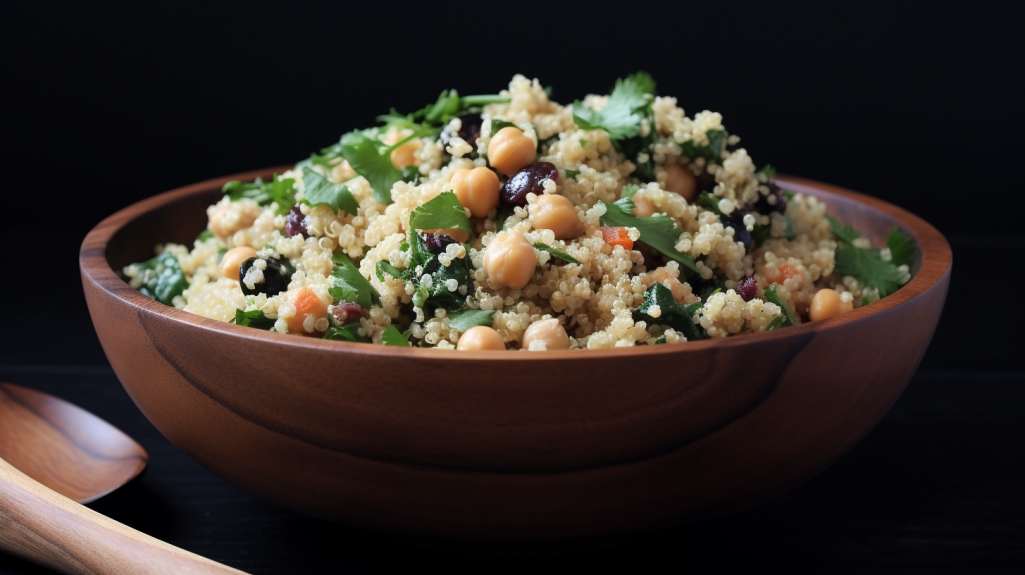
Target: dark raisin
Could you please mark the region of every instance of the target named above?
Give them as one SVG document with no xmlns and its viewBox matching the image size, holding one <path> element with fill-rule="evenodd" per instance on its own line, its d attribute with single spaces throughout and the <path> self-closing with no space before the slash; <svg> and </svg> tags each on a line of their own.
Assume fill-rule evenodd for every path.
<svg viewBox="0 0 1025 575">
<path fill-rule="evenodd" d="M 291 211 L 287 214 L 285 221 L 285 233 L 287 237 L 293 237 L 297 235 L 301 235 L 305 238 L 309 237 L 305 223 L 305 217 L 302 213 L 298 205 L 292 207 Z"/>
<path fill-rule="evenodd" d="M 331 308 L 332 315 L 338 324 L 343 325 L 356 322 L 363 316 L 364 311 L 358 304 L 346 301 L 341 301 Z"/>
<path fill-rule="evenodd" d="M 480 114 L 474 113 L 460 115 L 461 127 L 454 135 L 448 128 L 443 129 L 438 139 L 443 146 L 447 146 L 453 136 L 457 135 L 475 149 L 477 140 L 480 134 L 482 119 Z"/>
<path fill-rule="evenodd" d="M 246 295 L 256 295 L 262 293 L 270 297 L 286 291 L 290 278 L 290 274 L 286 274 L 281 263 L 273 258 L 263 258 L 253 257 L 244 261 L 240 267 L 240 284 L 242 292 Z M 263 279 L 255 283 L 253 289 L 248 288 L 245 282 L 246 275 L 258 260 L 266 262 L 266 266 L 263 270 Z"/>
<path fill-rule="evenodd" d="M 769 190 L 769 194 L 765 196 L 760 195 L 758 200 L 752 205 L 752 210 L 761 214 L 768 214 L 772 212 L 777 212 L 781 213 L 785 212 L 787 204 L 786 196 L 781 188 L 771 181 L 768 185 Z"/>
<path fill-rule="evenodd" d="M 735 290 L 738 295 L 746 302 L 750 301 L 755 297 L 757 289 L 757 283 L 754 277 L 744 277 L 738 284 Z"/>
<path fill-rule="evenodd" d="M 505 184 L 502 188 L 500 196 L 502 203 L 508 205 L 526 205 L 527 201 L 526 197 L 529 192 L 539 195 L 545 192 L 541 182 L 546 179 L 558 182 L 558 170 L 553 163 L 545 162 L 536 162 L 516 172 Z"/>
<path fill-rule="evenodd" d="M 724 227 L 732 227 L 734 230 L 733 240 L 743 243 L 746 253 L 750 253 L 753 246 L 753 242 L 751 234 L 743 223 L 743 214 L 739 214 L 734 218 L 726 216 L 721 216 L 721 221 Z"/>
<path fill-rule="evenodd" d="M 439 254 L 445 251 L 446 247 L 451 244 L 457 243 L 455 239 L 450 236 L 443 234 L 438 234 L 426 232 L 420 232 L 419 235 L 424 242 L 428 250 L 433 254 Z"/>
</svg>

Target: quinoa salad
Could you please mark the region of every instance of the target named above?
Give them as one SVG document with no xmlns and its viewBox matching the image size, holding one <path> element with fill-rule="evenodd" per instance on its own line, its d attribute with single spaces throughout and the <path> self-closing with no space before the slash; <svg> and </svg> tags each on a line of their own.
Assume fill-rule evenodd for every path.
<svg viewBox="0 0 1025 575">
<path fill-rule="evenodd" d="M 544 84 L 517 74 L 498 95 L 463 96 L 446 89 L 434 103 L 407 115 L 394 110 L 378 118 L 379 126 L 345 133 L 340 141 L 266 181 L 228 183 L 222 199 L 207 209 L 208 227 L 191 246 L 169 243 L 157 246 L 155 258 L 122 269 L 130 285 L 160 302 L 216 320 L 298 336 L 398 346 L 536 351 L 674 344 L 760 332 L 830 318 L 885 297 L 909 281 L 915 243 L 895 228 L 882 247 L 874 247 L 862 234 L 827 215 L 827 206 L 817 198 L 784 190 L 774 182 L 774 169 L 756 164 L 737 136 L 726 131 L 721 114 L 704 110 L 688 118 L 675 97 L 657 95 L 654 79 L 642 71 L 617 81 L 608 95 L 590 95 L 571 104 L 557 104 Z"/>
</svg>

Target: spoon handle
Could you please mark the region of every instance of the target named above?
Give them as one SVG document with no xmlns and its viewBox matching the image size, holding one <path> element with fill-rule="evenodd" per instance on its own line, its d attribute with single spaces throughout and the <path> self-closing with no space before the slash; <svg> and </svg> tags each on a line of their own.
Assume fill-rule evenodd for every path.
<svg viewBox="0 0 1025 575">
<path fill-rule="evenodd" d="M 242 572 L 191 553 L 139 532 L 60 495 L 30 478 L 0 458 L 0 548 L 64 573 L 78 575 L 149 574 L 238 574 Z"/>
</svg>

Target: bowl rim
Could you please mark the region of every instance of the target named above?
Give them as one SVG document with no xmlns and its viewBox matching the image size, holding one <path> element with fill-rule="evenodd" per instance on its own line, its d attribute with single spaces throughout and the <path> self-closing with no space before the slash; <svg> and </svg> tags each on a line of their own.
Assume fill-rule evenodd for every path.
<svg viewBox="0 0 1025 575">
<path fill-rule="evenodd" d="M 357 353 L 366 356 L 452 361 L 461 358 L 489 361 L 520 359 L 563 362 L 568 360 L 587 361 L 605 358 L 662 356 L 666 354 L 697 353 L 708 350 L 804 336 L 814 331 L 838 329 L 847 324 L 853 324 L 911 301 L 938 285 L 951 271 L 952 253 L 949 243 L 937 229 L 909 211 L 879 199 L 833 185 L 799 177 L 777 174 L 775 180 L 794 192 L 813 191 L 847 198 L 889 216 L 918 243 L 921 255 L 919 270 L 908 283 L 890 295 L 870 304 L 830 319 L 811 322 L 774 331 L 745 334 L 741 337 L 715 338 L 675 345 L 638 345 L 622 348 L 555 350 L 539 354 L 517 354 L 512 351 L 484 350 L 471 351 L 431 348 L 397 347 L 303 337 L 259 330 L 227 323 L 162 304 L 129 287 L 107 263 L 106 250 L 110 239 L 126 225 L 143 214 L 155 210 L 186 197 L 210 192 L 233 180 L 248 181 L 293 169 L 291 164 L 240 173 L 206 180 L 158 194 L 129 205 L 104 219 L 87 234 L 80 248 L 79 265 L 83 282 L 90 282 L 105 293 L 140 312 L 157 314 L 184 326 L 219 332 L 229 337 L 273 343 L 314 352 Z"/>
</svg>

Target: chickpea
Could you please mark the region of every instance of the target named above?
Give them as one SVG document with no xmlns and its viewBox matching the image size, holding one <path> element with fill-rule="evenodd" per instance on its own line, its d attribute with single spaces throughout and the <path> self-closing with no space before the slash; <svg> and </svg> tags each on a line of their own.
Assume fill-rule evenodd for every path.
<svg viewBox="0 0 1025 575">
<path fill-rule="evenodd" d="M 520 169 L 534 162 L 536 155 L 536 148 L 532 139 L 528 137 L 519 129 L 512 127 L 505 127 L 497 132 L 489 142 L 487 150 L 489 164 L 497 170 L 507 176 L 512 176 Z"/>
<path fill-rule="evenodd" d="M 532 323 L 525 331 L 521 345 L 523 349 L 529 349 L 532 342 L 539 341 L 544 341 L 547 350 L 568 349 L 570 344 L 569 338 L 564 328 L 557 319 L 547 319 Z"/>
<path fill-rule="evenodd" d="M 256 256 L 256 250 L 247 246 L 240 246 L 227 251 L 223 256 L 220 265 L 220 271 L 223 277 L 238 281 L 240 278 L 240 267 L 243 262 L 248 259 Z"/>
<path fill-rule="evenodd" d="M 534 203 L 529 206 L 529 220 L 534 229 L 548 229 L 554 232 L 556 239 L 567 239 L 577 235 L 584 229 L 573 203 L 562 196 L 551 194 L 543 194 Z"/>
<path fill-rule="evenodd" d="M 492 328 L 484 326 L 477 326 L 468 330 L 461 335 L 456 346 L 458 350 L 505 350 L 506 348 L 501 336 L 497 331 Z"/>
<path fill-rule="evenodd" d="M 414 138 L 393 150 L 390 155 L 390 159 L 393 165 L 400 170 L 408 166 L 413 166 L 416 162 L 415 154 L 422 147 L 422 142 L 418 139 Z M 405 138 L 398 132 L 393 132 L 384 137 L 384 142 L 392 146 Z"/>
<path fill-rule="evenodd" d="M 287 299 L 295 308 L 295 314 L 286 319 L 289 332 L 301 334 L 306 334 L 325 331 L 328 326 L 327 316 L 328 312 L 328 305 L 312 290 L 307 287 L 303 287 L 289 293 Z"/>
<path fill-rule="evenodd" d="M 673 163 L 665 166 L 667 174 L 665 185 L 666 190 L 677 194 L 683 197 L 689 202 L 692 202 L 696 196 L 697 186 L 696 178 L 690 170 L 681 165 Z"/>
<path fill-rule="evenodd" d="M 530 280 L 533 275 L 536 265 L 536 258 L 533 245 L 519 231 L 499 232 L 487 247 L 484 256 L 484 267 L 488 277 L 488 281 L 493 289 L 500 289 L 504 287 L 509 287 L 513 289 L 522 289 Z"/>
<path fill-rule="evenodd" d="M 836 291 L 831 289 L 822 289 L 813 296 L 809 309 L 809 316 L 812 321 L 816 321 L 828 319 L 849 311 L 853 310 L 853 301 L 843 301 L 840 294 Z"/>
<path fill-rule="evenodd" d="M 452 176 L 451 185 L 461 205 L 469 209 L 472 215 L 479 218 L 486 217 L 490 211 L 498 207 L 500 184 L 498 177 L 493 171 L 485 167 L 477 167 L 472 169 L 460 169 Z"/>
<path fill-rule="evenodd" d="M 632 214 L 638 217 L 649 217 L 655 213 L 655 206 L 653 202 L 645 196 L 635 195 L 632 199 L 635 207 Z"/>
<path fill-rule="evenodd" d="M 239 214 L 237 218 L 229 216 L 233 210 L 233 206 L 229 205 L 225 205 L 218 208 L 214 212 L 209 218 L 209 229 L 219 238 L 224 239 L 241 229 L 249 227 L 254 223 L 256 218 L 253 214 L 244 211 Z"/>
</svg>

